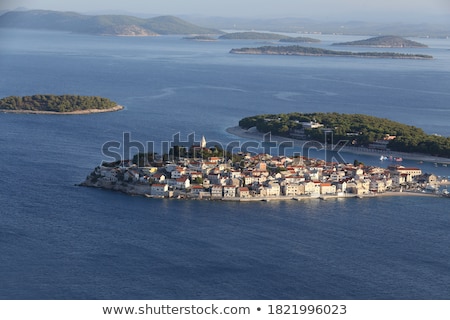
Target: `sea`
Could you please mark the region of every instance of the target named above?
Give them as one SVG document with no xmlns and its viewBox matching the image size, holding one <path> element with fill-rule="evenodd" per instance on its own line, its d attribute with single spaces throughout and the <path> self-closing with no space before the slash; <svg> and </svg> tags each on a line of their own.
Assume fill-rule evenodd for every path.
<svg viewBox="0 0 450 320">
<path fill-rule="evenodd" d="M 0 29 L 0 96 L 43 94 L 75 94 L 107 97 L 126 107 L 122 112 L 82 115 L 0 114 L 0 299 L 328 299 L 450 299 L 450 200 L 437 197 L 389 197 L 354 199 L 254 202 L 249 203 L 152 199 L 103 190 L 76 186 L 101 162 L 111 160 L 102 152 L 104 144 L 113 141 L 124 144 L 124 134 L 136 144 L 160 146 L 177 135 L 185 140 L 190 135 L 225 145 L 234 142 L 244 144 L 245 140 L 226 132 L 227 128 L 236 126 L 241 118 L 252 115 L 292 112 L 332 112 L 369 114 L 423 128 L 429 134 L 450 136 L 450 39 L 414 38 L 430 47 L 419 49 L 379 49 L 353 48 L 349 50 L 375 50 L 434 55 L 434 60 L 409 60 L 361 58 L 234 55 L 228 52 L 233 48 L 267 45 L 267 42 L 244 40 L 205 42 L 186 40 L 182 36 L 128 37 L 97 36 L 48 31 Z M 437 163 L 405 159 L 402 164 L 444 177 L 450 176 L 450 168 Z M 332 43 L 368 38 L 342 35 L 316 35 L 323 41 L 315 46 L 349 51 L 345 47 L 331 47 Z M 356 159 L 370 165 L 388 166 L 376 156 L 343 153 L 344 160 L 352 163 Z"/>
</svg>

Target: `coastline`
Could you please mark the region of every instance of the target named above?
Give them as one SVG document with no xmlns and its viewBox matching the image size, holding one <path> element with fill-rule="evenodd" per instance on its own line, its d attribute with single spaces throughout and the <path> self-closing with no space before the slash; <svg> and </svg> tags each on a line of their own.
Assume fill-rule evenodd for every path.
<svg viewBox="0 0 450 320">
<path fill-rule="evenodd" d="M 0 109 L 0 113 L 4 113 L 25 114 L 35 114 L 56 115 L 79 115 L 90 114 L 99 113 L 114 112 L 119 111 L 124 109 L 124 107 L 120 105 L 116 105 L 115 107 L 107 109 L 96 109 L 82 110 L 70 112 L 65 112 L 45 111 L 23 110 L 6 110 Z"/>
<path fill-rule="evenodd" d="M 180 193 L 176 196 L 172 197 L 167 197 L 156 195 L 150 195 L 150 187 L 147 185 L 133 184 L 121 185 L 106 183 L 93 183 L 87 180 L 79 184 L 74 185 L 76 186 L 94 188 L 123 193 L 132 196 L 140 196 L 153 199 L 186 200 L 211 201 L 246 202 L 260 202 L 283 201 L 323 200 L 321 201 L 336 199 L 370 199 L 384 197 L 406 197 L 410 196 L 415 197 L 428 197 L 441 198 L 441 194 L 425 193 L 414 191 L 402 191 L 404 192 L 387 191 L 383 193 L 375 193 L 359 195 L 349 193 L 342 195 L 331 194 L 325 195 L 312 195 L 284 196 L 263 196 L 242 198 L 238 197 L 203 197 L 193 196 L 186 193 Z"/>
<path fill-rule="evenodd" d="M 437 194 L 428 193 L 410 192 L 411 191 L 400 192 L 386 191 L 388 192 L 362 195 L 348 194 L 342 196 L 340 195 L 330 195 L 310 196 L 306 195 L 296 196 L 281 196 L 263 197 L 241 198 L 233 197 L 235 198 L 220 198 L 216 200 L 225 201 L 250 202 L 259 201 L 266 202 L 275 201 L 291 201 L 314 200 L 322 200 L 324 201 L 334 199 L 360 199 L 373 198 L 398 196 L 405 197 L 411 196 L 416 197 L 442 197 Z"/>
<path fill-rule="evenodd" d="M 390 151 L 389 154 L 394 156 L 399 157 L 410 160 L 430 162 L 435 163 L 439 163 L 450 164 L 450 158 L 437 157 L 423 154 L 413 153 L 398 152 L 394 151 Z M 226 132 L 239 137 L 244 138 L 261 141 L 264 135 L 265 134 L 257 131 L 251 132 L 238 126 L 226 128 Z M 372 149 L 356 147 L 352 147 L 346 146 L 341 149 L 341 151 L 349 153 L 356 154 L 376 156 L 386 155 L 386 153 L 381 150 Z M 294 146 L 300 147 L 304 145 L 307 141 L 273 135 L 271 135 L 271 139 L 278 143 L 285 141 L 293 142 Z"/>
</svg>

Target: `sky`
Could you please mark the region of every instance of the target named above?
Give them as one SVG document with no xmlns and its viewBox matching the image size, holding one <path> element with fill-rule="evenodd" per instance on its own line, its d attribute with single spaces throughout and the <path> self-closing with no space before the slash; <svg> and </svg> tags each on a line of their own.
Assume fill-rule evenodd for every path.
<svg viewBox="0 0 450 320">
<path fill-rule="evenodd" d="M 155 15 L 196 15 L 230 17 L 253 17 L 257 18 L 284 17 L 296 17 L 318 19 L 345 19 L 372 20 L 381 19 L 414 20 L 419 23 L 431 20 L 439 16 L 450 15 L 450 0 L 129 0 L 125 1 L 121 0 L 0 0 L 0 10 L 14 9 L 18 7 L 24 7 L 28 9 L 40 9 L 64 11 L 73 11 L 83 13 L 122 12 Z"/>
</svg>

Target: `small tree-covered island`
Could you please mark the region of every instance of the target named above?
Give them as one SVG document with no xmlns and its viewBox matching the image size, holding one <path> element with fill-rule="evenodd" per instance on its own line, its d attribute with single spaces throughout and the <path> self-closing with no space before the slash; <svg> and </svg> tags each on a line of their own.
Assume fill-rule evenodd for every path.
<svg viewBox="0 0 450 320">
<path fill-rule="evenodd" d="M 379 36 L 371 38 L 368 39 L 349 42 L 337 43 L 332 44 L 335 46 L 366 46 L 370 47 L 393 48 L 427 48 L 428 46 L 424 44 L 410 40 L 397 36 Z"/>
<path fill-rule="evenodd" d="M 383 118 L 360 114 L 342 114 L 334 112 L 332 113 L 305 113 L 271 114 L 258 115 L 244 118 L 239 121 L 239 127 L 246 129 L 255 127 L 257 131 L 264 133 L 270 132 L 275 135 L 297 139 L 324 142 L 325 136 L 323 131 L 332 132 L 334 141 L 349 141 L 349 145 L 357 147 L 365 147 L 385 151 L 394 151 L 412 153 L 418 153 L 441 157 L 450 158 L 450 137 L 426 134 L 422 129 Z"/>
<path fill-rule="evenodd" d="M 11 96 L 0 99 L 0 112 L 21 113 L 63 114 L 82 114 L 117 111 L 124 108 L 115 102 L 103 97 L 93 96 L 67 95 L 36 94 L 38 95 L 26 96 Z"/>
</svg>

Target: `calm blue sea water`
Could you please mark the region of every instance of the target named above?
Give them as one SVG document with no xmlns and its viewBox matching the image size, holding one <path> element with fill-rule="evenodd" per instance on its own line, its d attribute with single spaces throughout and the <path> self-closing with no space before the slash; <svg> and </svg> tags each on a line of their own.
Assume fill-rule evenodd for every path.
<svg viewBox="0 0 450 320">
<path fill-rule="evenodd" d="M 223 143 L 238 139 L 224 131 L 245 116 L 262 113 L 328 111 L 365 113 L 388 118 L 424 128 L 429 133 L 450 136 L 450 40 L 419 39 L 431 48 L 410 50 L 435 55 L 432 61 L 229 55 L 230 48 L 261 44 L 252 42 L 191 42 L 174 36 L 152 38 L 100 37 L 62 33 L 0 29 L 0 96 L 41 93 L 95 95 L 108 97 L 127 107 L 123 112 L 82 116 L 55 116 L 0 114 L 0 204 L 0 298 L 5 299 L 450 299 L 450 219 L 448 199 L 412 198 L 354 199 L 326 201 L 247 203 L 198 202 L 154 200 L 75 186 L 102 160 L 101 145 L 110 140 L 121 141 L 123 132 L 130 132 L 133 139 L 143 142 L 169 140 L 177 131 L 184 137 L 190 133 Z M 407 161 L 405 165 L 417 165 L 430 172 L 450 176 L 449 168 Z M 322 47 L 354 37 L 323 36 Z M 350 163 L 356 159 L 379 165 L 377 157 L 346 155 Z"/>
</svg>

